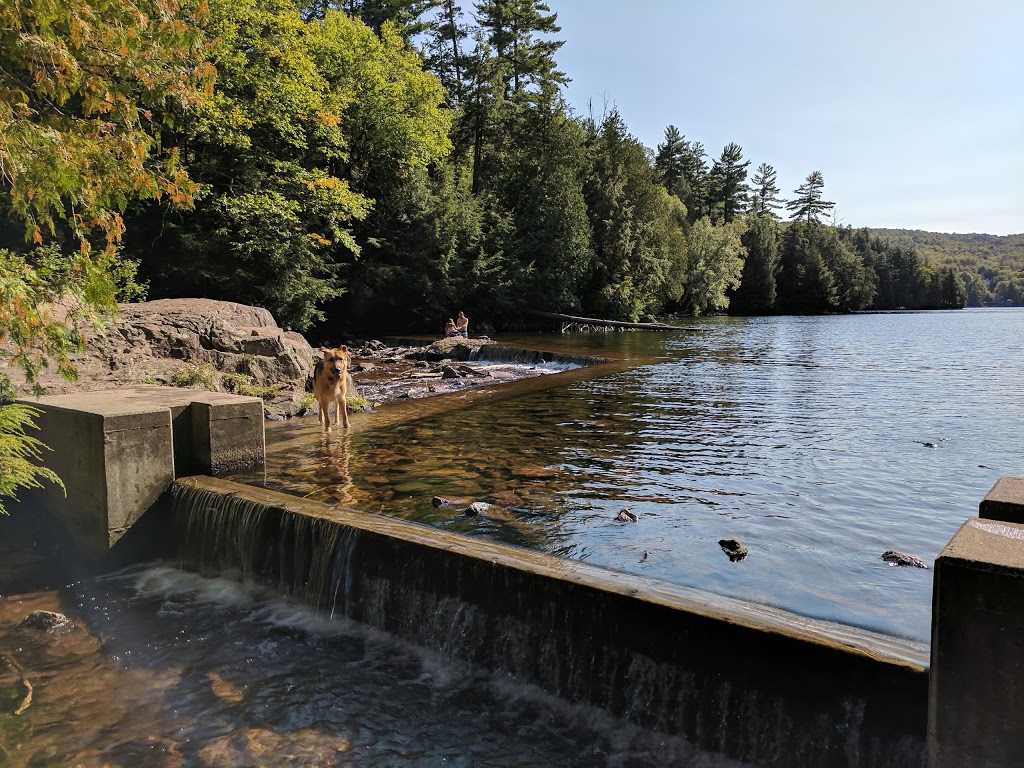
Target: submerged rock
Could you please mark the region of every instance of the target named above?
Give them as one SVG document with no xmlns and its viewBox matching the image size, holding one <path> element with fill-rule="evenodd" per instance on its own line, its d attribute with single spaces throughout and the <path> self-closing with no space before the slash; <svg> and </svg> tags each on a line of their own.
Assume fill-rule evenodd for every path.
<svg viewBox="0 0 1024 768">
<path fill-rule="evenodd" d="M 68 631 L 74 628 L 73 623 L 63 614 L 55 612 L 42 610 L 32 611 L 22 622 L 20 626 L 30 629 L 41 631 L 47 633 L 52 633 Z"/>
<path fill-rule="evenodd" d="M 628 509 L 621 509 L 615 518 L 616 521 L 629 522 L 637 522 L 639 517 Z"/>
<path fill-rule="evenodd" d="M 491 505 L 484 502 L 474 502 L 469 505 L 465 511 L 465 516 L 474 517 L 478 515 L 486 515 L 491 508 Z"/>
<path fill-rule="evenodd" d="M 748 549 L 736 540 L 719 540 L 719 544 L 732 562 L 740 561 L 748 555 Z"/>
<path fill-rule="evenodd" d="M 436 507 L 447 506 L 453 503 L 448 499 L 443 497 L 437 496 L 432 497 L 432 506 L 436 508 Z"/>
<path fill-rule="evenodd" d="M 906 566 L 927 569 L 928 567 L 926 563 L 918 557 L 901 552 L 897 550 L 888 550 L 882 554 L 881 559 L 893 566 Z"/>
</svg>

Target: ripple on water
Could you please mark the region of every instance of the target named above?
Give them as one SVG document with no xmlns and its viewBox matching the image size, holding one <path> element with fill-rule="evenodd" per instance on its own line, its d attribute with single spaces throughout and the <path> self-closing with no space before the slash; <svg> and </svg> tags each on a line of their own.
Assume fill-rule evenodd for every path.
<svg viewBox="0 0 1024 768">
<path fill-rule="evenodd" d="M 932 561 L 999 476 L 1021 474 L 1019 441 L 1024 415 L 1017 379 L 1024 340 L 1024 310 L 986 310 L 795 318 L 712 318 L 696 322 L 703 332 L 678 334 L 602 334 L 596 337 L 544 337 L 543 343 L 633 359 L 633 368 L 395 426 L 361 432 L 328 453 L 316 440 L 270 457 L 267 485 L 314 498 L 337 483 L 349 483 L 347 503 L 358 508 L 439 524 L 452 523 L 429 506 L 432 495 L 473 497 L 493 503 L 516 493 L 522 501 L 506 520 L 465 523 L 464 530 L 609 567 L 782 607 L 797 612 L 927 641 L 930 629 L 931 577 L 929 571 L 890 568 L 878 557 L 893 547 Z M 716 543 L 722 538 L 740 540 L 751 552 L 742 562 L 730 563 Z M 627 532 L 610 521 L 624 505 L 641 514 L 641 521 Z"/>
</svg>

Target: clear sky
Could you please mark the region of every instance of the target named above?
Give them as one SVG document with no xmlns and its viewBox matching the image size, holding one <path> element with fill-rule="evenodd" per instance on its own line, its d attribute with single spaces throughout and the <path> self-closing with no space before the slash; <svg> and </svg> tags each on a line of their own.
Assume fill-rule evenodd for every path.
<svg viewBox="0 0 1024 768">
<path fill-rule="evenodd" d="M 783 197 L 789 196 L 813 169 L 823 172 L 826 199 L 835 201 L 839 224 L 945 232 L 1024 233 L 1024 0 L 574 0 L 547 0 L 562 29 L 558 65 L 572 80 L 565 94 L 578 114 L 617 108 L 634 136 L 653 149 L 673 123 L 688 139 L 703 142 L 711 162 L 728 142 L 737 142 L 754 170 L 761 161 L 775 166 Z"/>
</svg>

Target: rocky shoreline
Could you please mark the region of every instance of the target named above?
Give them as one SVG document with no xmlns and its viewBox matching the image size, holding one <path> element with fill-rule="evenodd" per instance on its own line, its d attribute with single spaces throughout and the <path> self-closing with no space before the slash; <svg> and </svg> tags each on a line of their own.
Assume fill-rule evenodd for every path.
<svg viewBox="0 0 1024 768">
<path fill-rule="evenodd" d="M 78 381 L 66 382 L 52 368 L 44 371 L 39 381 L 49 394 L 96 391 L 131 384 L 151 384 L 198 388 L 257 396 L 264 400 L 267 419 L 277 421 L 316 414 L 310 391 L 310 375 L 317 352 L 301 334 L 281 329 L 268 310 L 235 303 L 205 299 L 166 299 L 121 306 L 119 315 L 105 332 L 91 338 L 86 351 L 71 358 L 78 372 Z M 474 364 L 471 360 L 480 348 L 494 343 L 486 337 L 467 339 L 459 337 L 427 342 L 422 346 L 390 346 L 379 340 L 340 338 L 329 340 L 333 344 L 348 344 L 353 356 L 352 374 L 357 389 L 353 407 L 367 410 L 396 400 L 420 398 L 492 383 L 541 375 L 545 370 L 529 364 L 503 363 Z M 6 369 L 19 396 L 28 397 L 33 393 L 20 370 Z"/>
</svg>

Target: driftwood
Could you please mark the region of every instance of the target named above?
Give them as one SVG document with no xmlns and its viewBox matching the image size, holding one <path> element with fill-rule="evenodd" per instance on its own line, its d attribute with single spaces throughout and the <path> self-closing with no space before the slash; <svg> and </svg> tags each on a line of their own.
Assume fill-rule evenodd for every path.
<svg viewBox="0 0 1024 768">
<path fill-rule="evenodd" d="M 611 328 L 625 330 L 677 331 L 690 330 L 683 327 L 653 322 L 639 323 L 573 316 L 564 314 L 534 310 L 526 310 L 527 314 L 557 321 L 562 324 L 562 333 L 571 330 L 585 330 L 601 328 Z"/>
</svg>

